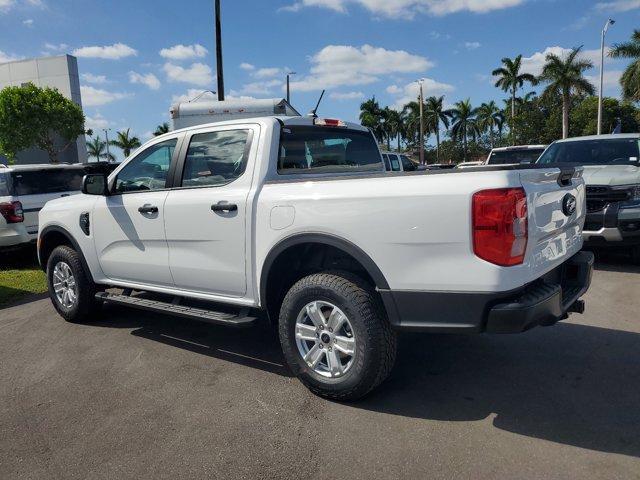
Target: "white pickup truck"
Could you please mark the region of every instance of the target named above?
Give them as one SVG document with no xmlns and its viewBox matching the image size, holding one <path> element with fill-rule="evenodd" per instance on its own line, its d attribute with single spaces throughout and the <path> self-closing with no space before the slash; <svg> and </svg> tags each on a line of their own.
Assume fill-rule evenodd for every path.
<svg viewBox="0 0 640 480">
<path fill-rule="evenodd" d="M 539 325 L 550 325 L 585 307 L 581 297 L 590 285 L 593 254 L 581 252 L 586 192 L 580 168 L 492 167 L 464 170 L 387 173 L 374 136 L 364 127 L 336 120 L 296 117 L 269 117 L 217 123 L 172 132 L 146 143 L 108 177 L 100 175 L 85 176 L 82 195 L 49 202 L 41 212 L 38 251 L 41 265 L 46 269 L 51 299 L 60 315 L 71 322 L 91 321 L 101 303 L 112 303 L 230 326 L 245 326 L 265 316 L 278 328 L 284 355 L 290 368 L 312 392 L 334 399 L 349 400 L 360 398 L 386 379 L 394 363 L 397 331 L 518 333 Z"/>
</svg>

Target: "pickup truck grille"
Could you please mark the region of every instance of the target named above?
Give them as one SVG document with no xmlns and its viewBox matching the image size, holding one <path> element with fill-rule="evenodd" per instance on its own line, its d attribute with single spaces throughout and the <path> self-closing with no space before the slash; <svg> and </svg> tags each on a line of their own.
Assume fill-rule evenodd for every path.
<svg viewBox="0 0 640 480">
<path fill-rule="evenodd" d="M 628 200 L 630 197 L 630 191 L 626 190 L 614 189 L 608 186 L 586 186 L 587 204 L 587 212 L 596 212 L 605 209 L 609 204 L 621 202 Z"/>
</svg>

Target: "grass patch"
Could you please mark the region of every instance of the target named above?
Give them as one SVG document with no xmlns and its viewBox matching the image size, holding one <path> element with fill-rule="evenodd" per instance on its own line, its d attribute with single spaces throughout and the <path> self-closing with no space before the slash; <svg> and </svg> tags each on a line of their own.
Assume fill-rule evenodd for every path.
<svg viewBox="0 0 640 480">
<path fill-rule="evenodd" d="M 47 291 L 46 277 L 43 271 L 38 266 L 33 249 L 26 250 L 3 255 L 0 259 L 0 307 L 16 301 L 25 296 L 33 294 L 41 294 Z"/>
</svg>

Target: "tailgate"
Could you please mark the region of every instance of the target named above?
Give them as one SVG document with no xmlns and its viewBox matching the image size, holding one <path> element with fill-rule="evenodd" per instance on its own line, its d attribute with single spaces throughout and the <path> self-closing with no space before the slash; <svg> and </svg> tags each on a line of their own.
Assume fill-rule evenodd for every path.
<svg viewBox="0 0 640 480">
<path fill-rule="evenodd" d="M 527 263 L 532 275 L 536 278 L 567 260 L 582 248 L 582 234 L 586 213 L 586 196 L 582 168 L 561 168 L 529 169 L 520 171 L 520 180 L 527 194 L 528 206 L 529 235 L 527 251 Z"/>
</svg>

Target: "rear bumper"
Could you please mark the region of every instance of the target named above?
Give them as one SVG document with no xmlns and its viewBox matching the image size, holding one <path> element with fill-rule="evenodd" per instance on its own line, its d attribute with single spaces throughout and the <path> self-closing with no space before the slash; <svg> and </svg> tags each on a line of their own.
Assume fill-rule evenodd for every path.
<svg viewBox="0 0 640 480">
<path fill-rule="evenodd" d="M 0 230 L 0 249 L 20 246 L 35 241 L 37 238 L 37 234 L 29 234 L 26 229 L 22 224 L 11 224 Z"/>
<path fill-rule="evenodd" d="M 516 291 L 496 293 L 413 292 L 380 291 L 391 323 L 397 330 L 449 333 L 461 332 L 468 333 L 520 333 L 537 326 L 549 326 L 567 317 L 570 312 L 582 312 L 584 305 L 579 299 L 589 288 L 593 271 L 594 255 L 589 252 L 579 252 L 575 256 L 540 279 Z"/>
</svg>

